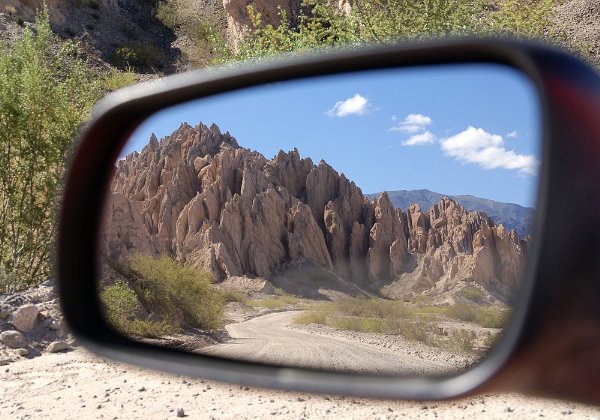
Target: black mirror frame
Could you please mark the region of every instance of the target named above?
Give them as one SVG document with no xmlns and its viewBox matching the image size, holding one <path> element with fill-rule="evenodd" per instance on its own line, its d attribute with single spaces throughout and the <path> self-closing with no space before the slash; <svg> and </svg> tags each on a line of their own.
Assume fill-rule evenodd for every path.
<svg viewBox="0 0 600 420">
<path fill-rule="evenodd" d="M 567 54 L 538 44 L 505 40 L 453 40 L 396 46 L 364 48 L 291 57 L 218 70 L 196 71 L 125 89 L 110 95 L 98 104 L 70 160 L 59 217 L 56 270 L 63 311 L 71 330 L 84 345 L 97 354 L 136 365 L 215 380 L 292 390 L 384 398 L 423 399 L 442 399 L 495 390 L 514 390 L 600 403 L 600 327 L 600 264 L 590 262 L 595 258 L 600 262 L 600 241 L 592 233 L 600 231 L 600 190 L 591 172 L 600 161 L 600 79 L 591 68 Z M 538 90 L 542 117 L 543 146 L 533 248 L 526 269 L 524 282 L 513 316 L 499 345 L 478 366 L 454 376 L 413 378 L 332 373 L 307 369 L 278 367 L 229 360 L 155 347 L 130 340 L 111 329 L 102 316 L 96 290 L 98 236 L 105 195 L 108 190 L 112 165 L 128 136 L 141 121 L 162 108 L 206 96 L 266 83 L 321 75 L 375 69 L 475 62 L 501 64 L 517 69 L 531 80 Z M 573 207 L 583 214 L 567 221 Z M 582 351 L 585 362 L 596 366 L 581 366 Z"/>
</svg>

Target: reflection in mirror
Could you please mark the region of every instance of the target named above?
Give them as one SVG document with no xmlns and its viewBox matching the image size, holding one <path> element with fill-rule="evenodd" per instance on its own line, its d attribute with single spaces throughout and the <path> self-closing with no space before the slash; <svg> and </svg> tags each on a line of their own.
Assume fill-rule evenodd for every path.
<svg viewBox="0 0 600 420">
<path fill-rule="evenodd" d="M 110 323 L 124 334 L 148 342 L 216 356 L 266 363 L 365 373 L 412 375 L 446 375 L 478 362 L 498 340 L 511 312 L 531 238 L 540 154 L 540 118 L 536 91 L 526 78 L 514 70 L 496 65 L 473 64 L 363 72 L 272 84 L 215 96 L 165 109 L 145 121 L 131 137 L 115 167 L 102 238 L 100 297 Z"/>
</svg>

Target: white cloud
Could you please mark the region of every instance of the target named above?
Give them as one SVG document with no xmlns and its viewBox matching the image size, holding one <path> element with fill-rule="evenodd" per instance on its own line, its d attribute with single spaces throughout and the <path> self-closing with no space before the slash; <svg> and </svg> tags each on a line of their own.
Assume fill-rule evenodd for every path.
<svg viewBox="0 0 600 420">
<path fill-rule="evenodd" d="M 515 139 L 519 137 L 519 132 L 515 130 L 506 134 L 507 139 L 508 138 Z"/>
<path fill-rule="evenodd" d="M 353 96 L 343 101 L 336 102 L 334 106 L 326 112 L 326 115 L 333 117 L 345 117 L 351 115 L 363 115 L 367 113 L 370 106 L 369 101 L 364 97 L 357 93 Z"/>
<path fill-rule="evenodd" d="M 425 131 L 425 132 L 413 135 L 402 143 L 402 145 L 406 146 L 429 145 L 434 143 L 436 139 L 435 135 L 429 131 Z"/>
<path fill-rule="evenodd" d="M 432 121 L 430 117 L 420 114 L 410 114 L 405 118 L 404 123 L 407 124 L 414 124 L 422 126 L 430 125 Z"/>
<path fill-rule="evenodd" d="M 521 173 L 532 175 L 537 173 L 539 162 L 534 155 L 527 155 L 519 154 L 511 150 L 507 150 L 504 146 L 504 142 L 501 136 L 488 133 L 483 129 L 470 126 L 462 132 L 441 141 L 441 147 L 446 155 L 454 157 L 458 160 L 463 162 L 476 164 L 485 169 L 494 169 L 499 168 L 517 170 Z"/>
<path fill-rule="evenodd" d="M 393 127 L 388 130 L 393 131 L 399 131 L 409 133 L 416 133 L 421 132 L 425 130 L 427 126 L 431 125 L 432 121 L 430 117 L 420 114 L 408 114 L 398 125 Z"/>
</svg>

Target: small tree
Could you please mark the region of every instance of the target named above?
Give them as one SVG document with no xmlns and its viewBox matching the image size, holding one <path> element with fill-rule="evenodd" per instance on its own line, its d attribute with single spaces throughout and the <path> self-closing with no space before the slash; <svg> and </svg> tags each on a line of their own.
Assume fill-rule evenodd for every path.
<svg viewBox="0 0 600 420">
<path fill-rule="evenodd" d="M 91 107 L 101 94 L 101 86 L 94 73 L 88 70 L 78 51 L 78 45 L 72 42 L 60 43 L 50 29 L 48 14 L 45 9 L 37 15 L 35 31 L 25 27 L 23 37 L 11 46 L 0 44 L 0 274 L 0 292 L 34 285 L 46 279 L 49 275 L 52 244 L 56 226 L 54 212 L 63 174 L 65 157 L 72 140 L 83 120 L 87 118 Z"/>
</svg>

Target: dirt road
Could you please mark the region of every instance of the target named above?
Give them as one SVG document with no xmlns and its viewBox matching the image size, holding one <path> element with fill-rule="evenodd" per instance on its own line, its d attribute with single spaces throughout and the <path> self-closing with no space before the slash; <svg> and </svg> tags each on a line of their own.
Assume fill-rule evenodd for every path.
<svg viewBox="0 0 600 420">
<path fill-rule="evenodd" d="M 233 340 L 225 343 L 204 348 L 200 351 L 205 353 L 238 359 L 288 365 L 349 371 L 364 373 L 388 373 L 408 375 L 421 375 L 425 373 L 443 373 L 453 368 L 444 357 L 434 358 L 424 358 L 414 351 L 414 344 L 409 342 L 400 350 L 378 346 L 339 336 L 329 336 L 317 334 L 292 327 L 292 322 L 302 311 L 287 311 L 260 316 L 247 321 L 227 325 L 226 328 Z"/>
</svg>

